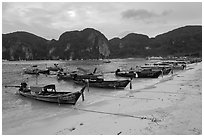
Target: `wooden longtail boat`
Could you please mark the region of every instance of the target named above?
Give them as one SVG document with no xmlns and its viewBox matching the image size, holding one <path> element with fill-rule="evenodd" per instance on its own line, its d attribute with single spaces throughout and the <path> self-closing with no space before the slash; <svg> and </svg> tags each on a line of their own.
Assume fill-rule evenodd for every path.
<svg viewBox="0 0 204 137">
<path fill-rule="evenodd" d="M 95 74 L 92 73 L 88 74 L 70 74 L 73 79 L 76 80 L 90 79 L 96 79 L 100 76 L 103 76 L 100 74 Z"/>
<path fill-rule="evenodd" d="M 54 66 L 52 67 L 48 67 L 46 68 L 50 71 L 63 71 L 63 68 L 59 67 L 58 64 L 54 64 Z"/>
<path fill-rule="evenodd" d="M 135 78 L 136 78 L 136 74 L 137 76 L 136 72 L 129 70 L 131 71 L 120 71 L 120 69 L 117 69 L 115 73 L 116 76 L 124 77 Z"/>
<path fill-rule="evenodd" d="M 72 80 L 76 80 L 91 79 L 96 79 L 100 76 L 103 76 L 100 74 L 82 74 L 72 73 L 68 73 L 58 72 L 57 77 L 58 80 L 62 80 L 67 81 Z"/>
<path fill-rule="evenodd" d="M 141 66 L 142 69 L 153 71 L 161 71 L 162 70 L 163 71 L 163 75 L 168 75 L 172 69 L 171 67 L 167 67 L 155 66 Z"/>
<path fill-rule="evenodd" d="M 44 69 L 24 69 L 24 73 L 27 74 L 36 75 L 41 74 L 45 74 L 49 75 L 50 73 L 51 72 L 47 69 L 43 70 Z"/>
<path fill-rule="evenodd" d="M 42 86 L 35 86 L 27 87 L 27 83 L 21 83 L 21 85 L 19 87 L 19 94 L 26 97 L 38 100 L 43 101 L 54 103 L 63 104 L 70 104 L 75 105 L 80 96 L 82 95 L 82 99 L 84 100 L 84 96 L 83 93 L 85 89 L 86 86 L 83 87 L 80 91 L 74 92 L 57 92 L 55 88 L 55 85 L 53 84 Z M 8 85 L 7 87 L 9 87 Z M 17 87 L 16 85 L 15 87 Z"/>
<path fill-rule="evenodd" d="M 62 80 L 66 81 L 73 80 L 73 77 L 69 74 L 61 72 L 58 72 L 57 77 L 58 80 Z"/>
<path fill-rule="evenodd" d="M 57 77 L 58 80 L 66 80 L 64 81 L 71 80 L 77 80 L 92 79 L 96 79 L 100 76 L 102 76 L 102 74 L 97 74 L 95 73 L 97 68 L 94 69 L 93 73 L 87 73 L 87 71 L 82 68 L 76 68 L 79 69 L 84 72 L 82 73 L 81 73 L 77 71 L 76 71 L 65 73 L 61 71 L 58 72 Z"/>
<path fill-rule="evenodd" d="M 160 71 L 143 70 L 141 71 L 136 71 L 136 72 L 138 76 L 138 78 L 158 78 L 162 73 L 162 71 L 158 70 Z"/>
<path fill-rule="evenodd" d="M 166 60 L 168 61 L 157 62 L 156 64 L 160 64 L 158 65 L 163 64 L 167 64 L 173 67 L 173 69 L 178 70 L 182 70 L 186 68 L 187 67 L 186 63 L 187 64 L 186 62 L 173 60 L 168 60 L 170 61 Z"/>
<path fill-rule="evenodd" d="M 41 74 L 45 74 L 49 75 L 50 73 L 51 72 L 47 69 L 39 69 L 37 65 L 34 65 L 28 68 L 24 68 L 23 71 L 25 74 L 31 74 L 36 75 Z"/>
<path fill-rule="evenodd" d="M 23 69 L 24 74 L 38 75 L 39 75 L 39 71 L 36 69 L 30 69 L 26 68 L 28 69 Z"/>
<path fill-rule="evenodd" d="M 46 69 L 45 70 L 41 69 L 38 69 L 38 73 L 45 74 L 49 75 L 50 74 L 50 70 Z"/>
<path fill-rule="evenodd" d="M 87 84 L 91 87 L 106 88 L 118 88 L 116 89 L 121 88 L 125 88 L 130 82 L 130 80 L 111 80 L 107 81 L 102 79 L 89 79 Z M 84 85 L 85 81 L 86 80 L 75 80 L 74 82 L 77 84 Z"/>
</svg>

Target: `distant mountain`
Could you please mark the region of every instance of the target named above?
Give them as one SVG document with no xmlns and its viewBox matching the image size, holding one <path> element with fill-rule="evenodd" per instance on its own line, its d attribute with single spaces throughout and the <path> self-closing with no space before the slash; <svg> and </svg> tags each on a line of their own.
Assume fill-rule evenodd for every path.
<svg viewBox="0 0 204 137">
<path fill-rule="evenodd" d="M 131 33 L 121 39 L 117 38 L 112 38 L 114 39 L 109 40 L 110 44 L 110 48 L 109 46 L 111 53 L 111 58 L 116 58 L 135 57 L 143 57 L 147 55 L 146 50 L 145 48 L 147 47 L 150 40 L 148 36 L 140 34 Z"/>
<path fill-rule="evenodd" d="M 50 54 L 56 58 L 65 59 L 93 59 L 106 58 L 110 55 L 109 44 L 108 39 L 100 32 L 96 30 L 91 28 L 88 28 L 81 31 L 72 31 L 66 32 L 61 35 L 59 39 L 51 49 Z"/>
<path fill-rule="evenodd" d="M 15 33 L 3 34 L 2 37 L 2 55 L 3 59 L 13 60 L 24 59 L 30 60 L 35 59 L 46 59 L 47 49 L 48 49 L 47 42 L 49 41 L 43 38 L 27 32 L 13 32 Z"/>
<path fill-rule="evenodd" d="M 125 57 L 132 57 L 159 56 L 166 56 L 170 55 L 177 56 L 184 56 L 188 55 L 201 56 L 202 54 L 202 27 L 200 26 L 186 26 L 168 32 L 157 36 L 154 38 L 148 38 L 148 36 L 140 34 L 135 34 L 133 33 L 129 34 L 123 38 L 122 39 L 116 38 L 109 40 L 110 44 L 111 54 L 110 58 Z"/>
<path fill-rule="evenodd" d="M 59 40 L 47 40 L 43 38 L 27 32 L 15 32 L 7 34 L 2 34 L 2 55 L 3 59 L 12 60 L 17 60 L 21 59 L 26 60 L 51 59 L 87 59 L 110 58 L 118 58 L 135 57 L 158 56 L 169 56 L 167 55 L 180 56 L 191 55 L 202 57 L 202 26 L 185 26 L 159 35 L 154 38 L 149 38 L 148 36 L 141 34 L 131 33 L 122 38 L 114 38 L 109 40 L 100 32 L 92 28 L 87 28 L 81 31 L 68 31 L 62 34 L 59 38 Z"/>
<path fill-rule="evenodd" d="M 202 54 L 202 26 L 186 26 L 168 32 L 157 36 L 152 40 L 151 45 L 152 49 L 160 53 L 159 55 L 172 55 L 179 56 L 190 55 L 201 56 Z"/>
<path fill-rule="evenodd" d="M 13 60 L 17 60 L 21 59 L 26 60 L 51 59 L 91 59 L 106 58 L 110 55 L 109 44 L 108 40 L 103 34 L 96 30 L 89 28 L 88 28 L 81 31 L 71 31 L 63 33 L 60 37 L 59 40 L 54 40 L 54 39 L 50 41 L 27 32 L 16 32 L 2 35 L 3 40 L 2 45 L 3 45 L 2 49 L 3 59 Z"/>
</svg>

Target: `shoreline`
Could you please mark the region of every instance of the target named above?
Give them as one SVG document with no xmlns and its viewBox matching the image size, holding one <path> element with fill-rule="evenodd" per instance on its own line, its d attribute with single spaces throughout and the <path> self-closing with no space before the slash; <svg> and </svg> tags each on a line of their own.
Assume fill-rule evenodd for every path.
<svg viewBox="0 0 204 137">
<path fill-rule="evenodd" d="M 202 63 L 190 65 L 188 70 L 181 71 L 173 76 L 165 77 L 155 84 L 138 90 L 125 90 L 126 94 L 120 94 L 120 97 L 104 96 L 95 102 L 90 103 L 88 100 L 79 103 L 72 107 L 67 107 L 67 113 L 66 111 L 62 114 L 37 120 L 29 123 L 25 123 L 23 126 L 12 129 L 5 134 L 45 135 L 116 135 L 153 135 L 157 134 L 168 135 L 190 135 L 202 134 Z M 60 106 L 61 108 L 66 106 Z"/>
</svg>

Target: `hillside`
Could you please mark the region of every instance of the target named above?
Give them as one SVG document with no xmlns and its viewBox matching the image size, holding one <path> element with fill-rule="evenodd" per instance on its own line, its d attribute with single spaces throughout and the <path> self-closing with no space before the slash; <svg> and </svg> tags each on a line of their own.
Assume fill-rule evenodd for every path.
<svg viewBox="0 0 204 137">
<path fill-rule="evenodd" d="M 122 39 L 116 38 L 109 40 L 110 44 L 111 56 L 111 58 L 116 58 L 135 57 L 144 57 L 148 55 L 145 48 L 148 46 L 149 40 L 150 40 L 148 36 L 140 34 L 131 33 L 129 34 L 123 38 Z"/>
<path fill-rule="evenodd" d="M 21 59 L 26 60 L 51 59 L 90 59 L 107 58 L 110 54 L 109 48 L 108 45 L 109 43 L 107 39 L 103 34 L 96 30 L 89 28 L 88 28 L 81 31 L 71 31 L 63 33 L 60 37 L 59 40 L 54 40 L 54 39 L 50 41 L 27 32 L 16 32 L 2 35 L 3 40 L 2 45 L 3 45 L 2 49 L 3 59 L 12 60 L 17 60 Z"/>
<path fill-rule="evenodd" d="M 29 60 L 52 59 L 88 59 L 111 58 L 120 58 L 135 57 L 158 56 L 187 56 L 189 55 L 201 57 L 202 55 L 202 26 L 185 26 L 159 35 L 154 38 L 150 38 L 146 35 L 141 34 L 131 33 L 122 38 L 114 38 L 109 40 L 100 32 L 92 28 L 87 28 L 81 31 L 68 31 L 61 34 L 58 40 L 47 40 L 43 38 L 27 32 L 15 32 L 7 34 L 2 34 L 2 58 L 9 60 Z"/>
<path fill-rule="evenodd" d="M 111 58 L 116 58 L 120 56 L 125 57 L 131 57 L 158 56 L 166 56 L 170 55 L 174 56 L 183 56 L 188 55 L 201 56 L 202 54 L 202 27 L 200 26 L 186 26 L 168 32 L 157 36 L 154 38 L 148 38 L 147 36 L 140 34 L 135 34 L 133 33 L 128 35 L 121 39 L 117 38 L 114 38 L 110 40 Z M 113 50 L 116 49 L 118 50 Z"/>
<path fill-rule="evenodd" d="M 109 56 L 110 54 L 109 48 L 108 44 L 109 44 L 108 40 L 103 34 L 98 31 L 91 28 L 88 28 L 81 31 L 71 31 L 63 33 L 59 38 L 59 39 L 52 48 L 52 52 L 49 53 L 56 58 L 65 59 L 94 59 L 105 58 Z"/>
<path fill-rule="evenodd" d="M 48 41 L 47 40 L 43 38 L 27 32 L 13 32 L 15 33 L 3 34 L 2 37 L 2 55 L 3 59 L 13 60 L 24 59 L 28 60 L 37 59 L 46 59 L 47 49 L 48 49 L 47 44 Z"/>
</svg>

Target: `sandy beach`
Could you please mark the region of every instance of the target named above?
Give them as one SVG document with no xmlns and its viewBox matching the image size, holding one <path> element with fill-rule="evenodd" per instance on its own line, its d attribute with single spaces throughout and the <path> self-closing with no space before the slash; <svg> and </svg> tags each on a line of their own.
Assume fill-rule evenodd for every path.
<svg viewBox="0 0 204 137">
<path fill-rule="evenodd" d="M 156 135 L 154 134 L 163 135 L 193 135 L 202 134 L 202 63 L 188 65 L 187 69 L 166 77 L 165 77 L 155 84 L 139 90 L 127 90 L 127 92 L 121 91 L 120 90 L 116 96 L 104 96 L 91 105 L 87 102 L 90 100 L 85 100 L 85 102 L 79 102 L 76 106 L 70 107 L 71 111 L 65 112 L 62 114 L 53 116 L 45 119 L 41 119 L 26 123 L 22 126 L 13 128 L 13 129 L 6 132 L 9 134 L 15 134 L 44 135 L 42 134 L 51 135 L 123 135 Z M 91 90 L 90 92 L 86 92 L 86 94 L 91 94 Z M 55 106 L 60 108 L 61 106 Z"/>
</svg>

